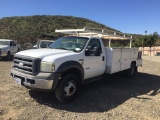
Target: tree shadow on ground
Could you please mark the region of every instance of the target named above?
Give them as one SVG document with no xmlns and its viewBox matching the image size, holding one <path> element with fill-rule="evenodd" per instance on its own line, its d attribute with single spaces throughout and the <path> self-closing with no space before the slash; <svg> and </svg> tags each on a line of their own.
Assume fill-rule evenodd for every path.
<svg viewBox="0 0 160 120">
<path fill-rule="evenodd" d="M 140 98 L 137 96 L 147 94 L 147 96 L 149 92 L 153 92 L 149 94 L 154 96 L 159 93 L 160 85 L 160 76 L 153 75 L 144 73 L 138 73 L 132 78 L 127 78 L 120 74 L 107 75 L 104 79 L 90 83 L 91 84 L 84 85 L 82 86 L 80 91 L 78 95 L 74 100 L 73 102 L 66 104 L 59 103 L 56 99 L 54 93 L 52 92 L 42 92 L 31 90 L 29 92 L 30 96 L 40 103 L 56 109 L 63 110 L 67 110 L 67 111 L 84 113 L 91 112 L 101 112 L 108 111 L 122 104 L 130 98 L 145 99 L 147 98 Z"/>
</svg>

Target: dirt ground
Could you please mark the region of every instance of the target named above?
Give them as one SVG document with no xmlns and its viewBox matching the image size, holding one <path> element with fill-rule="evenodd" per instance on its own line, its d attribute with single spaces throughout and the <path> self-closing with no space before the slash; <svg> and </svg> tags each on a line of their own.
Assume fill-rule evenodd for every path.
<svg viewBox="0 0 160 120">
<path fill-rule="evenodd" d="M 160 119 L 160 62 L 156 62 L 152 60 L 144 58 L 143 66 L 138 68 L 138 73 L 132 78 L 126 78 L 123 73 L 121 73 L 110 75 L 106 75 L 105 79 L 101 80 L 85 85 L 83 85 L 78 95 L 72 103 L 62 104 L 56 101 L 55 96 L 53 92 L 41 92 L 27 89 L 24 87 L 17 85 L 14 81 L 10 76 L 10 69 L 12 62 L 8 62 L 0 60 L 0 120 L 65 120 L 63 119 L 72 120 L 70 119 L 80 120 L 84 119 L 85 120 L 119 120 L 156 120 Z M 156 58 L 160 61 L 160 57 Z"/>
</svg>

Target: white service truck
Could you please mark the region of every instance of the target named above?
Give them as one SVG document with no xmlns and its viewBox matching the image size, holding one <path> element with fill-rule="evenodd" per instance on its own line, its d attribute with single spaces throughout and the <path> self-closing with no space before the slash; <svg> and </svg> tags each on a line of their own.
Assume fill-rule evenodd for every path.
<svg viewBox="0 0 160 120">
<path fill-rule="evenodd" d="M 10 60 L 12 55 L 13 55 L 20 50 L 20 44 L 18 44 L 13 40 L 4 39 L 0 39 L 0 57 L 4 57 L 8 60 Z"/>
<path fill-rule="evenodd" d="M 11 69 L 11 75 L 15 81 L 19 84 L 28 88 L 33 89 L 49 91 L 55 90 L 55 94 L 58 101 L 64 103 L 73 100 L 79 89 L 81 85 L 87 82 L 100 79 L 106 73 L 110 74 L 125 70 L 127 76 L 132 77 L 137 70 L 137 67 L 142 65 L 141 55 L 137 48 L 106 48 L 103 43 L 100 37 L 88 36 L 83 36 L 79 34 L 76 36 L 65 36 L 60 38 L 50 45 L 48 49 L 33 49 L 19 52 L 14 55 L 14 64 Z M 78 29 L 68 30 L 69 31 L 87 31 L 85 28 L 83 29 Z M 59 32 L 68 34 L 67 30 L 55 30 Z"/>
</svg>

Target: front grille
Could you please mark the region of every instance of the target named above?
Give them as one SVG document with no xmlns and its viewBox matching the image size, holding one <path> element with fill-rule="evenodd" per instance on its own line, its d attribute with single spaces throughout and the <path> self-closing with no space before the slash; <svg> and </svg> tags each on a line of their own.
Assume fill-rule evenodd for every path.
<svg viewBox="0 0 160 120">
<path fill-rule="evenodd" d="M 14 58 L 14 68 L 19 71 L 25 73 L 35 75 L 39 73 L 40 69 L 40 59 L 36 58 L 34 58 L 26 56 L 15 55 Z"/>
</svg>

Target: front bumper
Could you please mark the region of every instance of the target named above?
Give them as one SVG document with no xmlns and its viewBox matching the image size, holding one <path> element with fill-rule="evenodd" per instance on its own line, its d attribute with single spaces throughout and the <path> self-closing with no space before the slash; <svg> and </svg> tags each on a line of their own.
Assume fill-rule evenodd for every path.
<svg viewBox="0 0 160 120">
<path fill-rule="evenodd" d="M 52 83 L 54 83 L 54 79 L 57 73 L 43 73 L 41 72 L 35 76 L 33 75 L 26 74 L 16 70 L 13 68 L 11 68 L 11 76 L 18 84 L 22 84 L 21 85 L 31 89 L 46 90 L 44 91 L 48 90 L 47 91 L 53 90 L 55 85 Z"/>
</svg>

